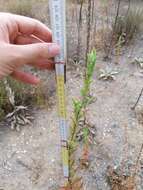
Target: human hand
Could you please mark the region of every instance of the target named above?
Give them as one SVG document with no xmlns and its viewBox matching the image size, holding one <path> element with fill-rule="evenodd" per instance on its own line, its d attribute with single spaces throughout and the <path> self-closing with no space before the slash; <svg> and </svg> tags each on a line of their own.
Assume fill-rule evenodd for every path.
<svg viewBox="0 0 143 190">
<path fill-rule="evenodd" d="M 50 69 L 54 68 L 54 63 L 50 61 L 50 57 L 51 58 L 59 54 L 59 47 L 56 43 L 51 43 L 52 39 L 52 35 L 50 30 L 46 26 L 40 22 L 34 19 L 16 15 L 8 13 L 0 13 L 0 79 L 6 76 L 10 75 L 14 78 L 23 82 L 33 84 L 37 84 L 41 81 L 37 77 L 19 70 L 23 65 L 27 64 L 43 69 Z"/>
</svg>

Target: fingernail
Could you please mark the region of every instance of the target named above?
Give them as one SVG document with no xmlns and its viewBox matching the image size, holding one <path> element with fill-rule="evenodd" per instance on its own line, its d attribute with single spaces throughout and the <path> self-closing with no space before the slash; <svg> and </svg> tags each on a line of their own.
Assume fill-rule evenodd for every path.
<svg viewBox="0 0 143 190">
<path fill-rule="evenodd" d="M 59 54 L 60 52 L 60 47 L 56 44 L 51 44 L 49 47 L 49 53 L 51 57 L 53 57 Z"/>
</svg>

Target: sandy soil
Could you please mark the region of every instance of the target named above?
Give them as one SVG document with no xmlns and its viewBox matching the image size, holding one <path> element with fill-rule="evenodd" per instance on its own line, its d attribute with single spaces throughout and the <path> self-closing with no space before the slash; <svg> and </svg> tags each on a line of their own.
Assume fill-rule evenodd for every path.
<svg viewBox="0 0 143 190">
<path fill-rule="evenodd" d="M 91 158 L 91 164 L 89 170 L 84 172 L 85 184 L 85 189 L 92 190 L 96 188 L 104 190 L 109 188 L 106 181 L 106 170 L 108 165 L 119 167 L 123 160 L 124 160 L 126 168 L 123 168 L 126 170 L 135 163 L 142 143 L 143 131 L 143 126 L 139 123 L 134 111 L 131 110 L 131 106 L 135 103 L 137 97 L 142 87 L 142 76 L 139 72 L 139 68 L 130 64 L 130 59 L 128 59 L 129 52 L 121 58 L 121 64 L 119 65 L 110 64 L 108 67 L 115 68 L 121 72 L 117 76 L 116 81 L 109 82 L 105 82 L 97 80 L 97 72 L 95 72 L 94 81 L 92 85 L 92 94 L 97 97 L 97 101 L 89 107 L 89 121 L 96 126 L 97 134 L 96 133 L 97 144 L 92 147 Z M 35 119 L 32 125 L 23 128 L 21 132 L 10 131 L 10 129 L 3 127 L 0 128 L 0 185 L 1 189 L 7 190 L 26 189 L 30 190 L 35 189 L 41 190 L 50 189 L 56 189 L 60 183 L 61 170 L 60 151 L 60 144 L 58 124 L 56 114 L 56 107 L 55 105 L 47 110 L 35 110 Z M 68 110 L 70 114 L 70 108 L 72 97 L 79 97 L 79 88 L 82 84 L 82 79 L 79 74 L 79 70 L 76 71 L 72 70 L 67 73 Z M 133 59 L 137 51 L 140 56 L 142 53 L 142 48 L 138 48 L 142 46 L 142 41 L 138 40 L 132 56 Z M 98 58 L 97 64 L 102 68 L 108 65 Z M 138 190 L 142 190 L 143 184 L 140 178 L 138 178 Z M 143 106 L 143 100 L 142 98 L 138 106 Z M 139 168 L 139 175 L 142 172 Z"/>
</svg>

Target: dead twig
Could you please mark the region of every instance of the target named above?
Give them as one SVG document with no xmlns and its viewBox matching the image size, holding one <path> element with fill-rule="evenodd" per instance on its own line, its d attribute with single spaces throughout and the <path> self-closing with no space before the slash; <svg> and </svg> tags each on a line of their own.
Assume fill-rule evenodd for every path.
<svg viewBox="0 0 143 190">
<path fill-rule="evenodd" d="M 87 17 L 87 37 L 86 52 L 86 63 L 87 65 L 88 54 L 90 49 L 90 45 L 91 31 L 91 21 L 92 7 L 92 0 L 88 0 L 88 4 Z"/>
<path fill-rule="evenodd" d="M 121 1 L 122 0 L 118 0 L 117 9 L 115 19 L 113 26 L 113 28 L 112 35 L 110 40 L 109 49 L 107 55 L 108 59 L 111 55 L 111 50 L 113 43 L 115 31 L 117 24 L 118 18 L 120 13 Z"/>
<path fill-rule="evenodd" d="M 143 88 L 142 88 L 140 93 L 135 104 L 133 104 L 135 105 L 131 107 L 132 110 L 136 110 L 135 109 L 138 104 L 143 93 Z"/>
</svg>

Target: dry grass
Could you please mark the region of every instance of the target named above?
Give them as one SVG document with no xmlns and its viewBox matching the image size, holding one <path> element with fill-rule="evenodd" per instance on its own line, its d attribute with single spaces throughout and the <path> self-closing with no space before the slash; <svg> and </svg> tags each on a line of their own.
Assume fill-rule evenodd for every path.
<svg viewBox="0 0 143 190">
<path fill-rule="evenodd" d="M 33 17 L 32 9 L 33 1 L 31 0 L 27 1 L 23 0 L 18 0 L 14 1 L 10 1 L 7 7 L 8 11 L 9 12 L 25 16 Z"/>
<path fill-rule="evenodd" d="M 32 17 L 33 16 L 32 14 L 32 10 L 33 0 L 26 1 L 24 0 L 9 0 L 5 2 L 3 2 L 3 6 L 1 6 L 1 11 L 4 11 L 17 14 L 21 15 L 28 16 Z"/>
<path fill-rule="evenodd" d="M 46 101 L 44 97 L 44 93 L 41 89 L 39 86 L 35 87 L 30 86 L 32 85 L 27 85 L 17 81 L 10 78 L 7 78 L 8 83 L 10 87 L 14 93 L 15 105 L 17 106 L 21 105 L 26 106 L 38 105 L 39 106 L 45 105 L 45 101 Z M 1 79 L 0 84 L 0 120 L 4 118 L 4 116 L 13 110 L 13 106 L 12 106 L 10 101 L 9 100 L 8 93 L 7 95 L 6 87 L 3 81 Z M 38 89 L 40 88 L 40 90 Z"/>
<path fill-rule="evenodd" d="M 128 10 L 128 12 L 123 16 L 118 16 L 114 32 L 114 39 L 117 43 L 122 37 L 122 43 L 125 44 L 131 41 L 140 30 L 141 29 L 141 25 L 143 22 L 143 8 L 141 7 L 133 7 Z"/>
<path fill-rule="evenodd" d="M 47 14 L 46 10 L 47 12 L 48 1 L 44 0 L 9 0 L 5 1 L 2 0 L 1 4 L 0 2 L 0 11 L 9 12 L 15 14 L 26 16 L 34 18 L 39 19 L 39 20 L 44 22 L 46 20 Z"/>
<path fill-rule="evenodd" d="M 6 112 L 5 108 L 6 108 L 9 103 L 6 95 L 6 92 L 3 81 L 0 81 L 0 118 L 1 120 L 4 116 Z"/>
</svg>

